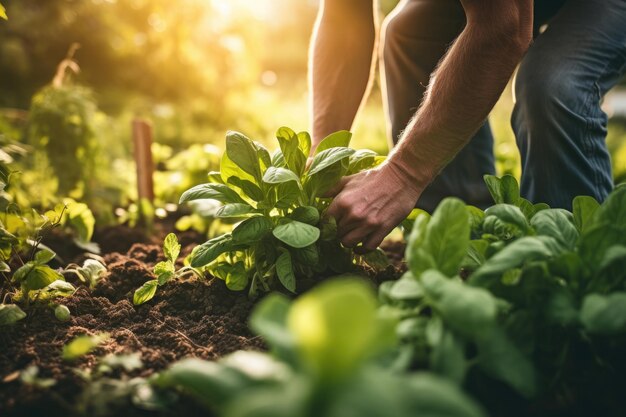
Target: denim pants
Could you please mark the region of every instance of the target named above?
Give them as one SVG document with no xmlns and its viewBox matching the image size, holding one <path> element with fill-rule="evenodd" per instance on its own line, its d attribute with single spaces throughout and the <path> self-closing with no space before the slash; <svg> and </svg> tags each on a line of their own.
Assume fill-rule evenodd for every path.
<svg viewBox="0 0 626 417">
<path fill-rule="evenodd" d="M 578 195 L 589 195 L 602 201 L 613 188 L 610 158 L 605 142 L 607 117 L 600 107 L 601 99 L 620 79 L 626 71 L 626 0 L 535 0 L 535 39 L 522 61 L 515 77 L 515 105 L 511 120 L 522 162 L 521 192 L 524 197 L 534 202 L 546 202 L 552 207 L 571 209 L 572 199 Z M 465 25 L 465 16 L 459 0 L 403 0 L 388 17 L 383 26 L 382 71 L 392 138 L 396 141 L 419 105 L 431 73 L 447 49 Z M 493 137 L 487 121 L 469 142 L 422 194 L 417 206 L 432 211 L 445 196 L 456 196 L 471 204 L 481 207 L 491 205 L 492 201 L 483 182 L 483 174 L 494 174 Z M 544 25 L 548 27 L 540 33 L 539 28 Z"/>
</svg>

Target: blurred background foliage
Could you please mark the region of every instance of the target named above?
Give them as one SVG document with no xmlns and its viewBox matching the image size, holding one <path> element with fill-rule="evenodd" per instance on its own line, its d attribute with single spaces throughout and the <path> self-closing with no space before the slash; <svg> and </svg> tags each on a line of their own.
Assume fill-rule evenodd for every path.
<svg viewBox="0 0 626 417">
<path fill-rule="evenodd" d="M 22 192 L 15 197 L 19 202 L 45 208 L 67 196 L 86 201 L 99 219 L 112 220 L 113 208 L 136 203 L 130 122 L 135 116 L 152 120 L 155 138 L 154 153 L 158 171 L 155 177 L 158 207 L 175 201 L 184 189 L 203 180 L 207 169 L 215 169 L 227 129 L 239 130 L 262 142 L 268 142 L 278 126 L 286 125 L 298 130 L 308 130 L 307 87 L 307 56 L 310 36 L 319 0 L 45 0 L 2 0 L 9 20 L 0 20 L 0 147 L 16 143 L 26 145 L 25 152 L 13 158 L 14 169 L 22 172 L 13 180 L 20 183 Z M 387 152 L 385 121 L 377 80 L 366 105 L 357 118 L 353 146 L 369 148 L 383 154 Z M 512 101 L 509 87 L 490 117 L 497 139 L 496 150 L 499 174 L 510 173 L 519 176 L 519 160 L 509 122 Z M 613 153 L 616 179 L 626 179 L 625 127 L 613 119 L 609 134 L 609 145 Z M 379 0 L 381 18 L 394 7 L 398 0 Z M 76 64 L 59 67 L 75 43 L 81 46 L 71 55 Z"/>
</svg>

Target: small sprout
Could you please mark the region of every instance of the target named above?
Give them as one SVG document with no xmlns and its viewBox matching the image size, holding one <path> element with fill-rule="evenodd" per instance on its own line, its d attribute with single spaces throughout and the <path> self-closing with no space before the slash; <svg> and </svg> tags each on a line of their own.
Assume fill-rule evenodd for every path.
<svg viewBox="0 0 626 417">
<path fill-rule="evenodd" d="M 65 322 L 70 320 L 71 315 L 70 311 L 68 307 L 64 305 L 58 305 L 54 310 L 55 317 L 56 317 L 58 321 Z"/>
</svg>

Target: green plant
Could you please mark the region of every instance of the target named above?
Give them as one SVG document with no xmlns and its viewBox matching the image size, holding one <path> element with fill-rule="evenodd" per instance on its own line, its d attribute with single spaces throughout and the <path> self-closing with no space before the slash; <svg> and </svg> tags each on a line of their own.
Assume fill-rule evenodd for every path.
<svg viewBox="0 0 626 417">
<path fill-rule="evenodd" d="M 382 284 L 379 292 L 386 311 L 395 313 L 400 320 L 398 334 L 403 343 L 397 353 L 395 366 L 406 369 L 427 368 L 449 378 L 479 397 L 493 414 L 523 415 L 546 404 L 566 412 L 584 410 L 617 416 L 623 409 L 623 396 L 617 387 L 624 386 L 626 334 L 626 187 L 617 187 L 602 205 L 585 195 L 574 199 L 573 212 L 530 203 L 520 197 L 517 182 L 508 175 L 501 179 L 487 176 L 486 181 L 497 204 L 483 212 L 452 198 L 444 200 L 431 217 L 423 213 L 415 220 L 406 251 L 409 270 L 399 281 Z M 511 411 L 510 404 L 519 404 L 515 411 Z"/>
<path fill-rule="evenodd" d="M 379 253 L 355 259 L 352 251 L 342 247 L 336 237 L 336 225 L 333 218 L 324 218 L 323 214 L 331 200 L 323 196 L 341 177 L 374 167 L 385 159 L 368 150 L 355 150 L 347 148 L 352 134 L 346 131 L 337 132 L 324 139 L 317 148 L 308 167 L 306 162 L 312 144 L 307 132 L 297 133 L 283 126 L 276 134 L 280 148 L 272 156 L 265 147 L 238 132 L 228 132 L 226 139 L 226 150 L 222 157 L 220 171 L 209 173 L 209 183 L 196 186 L 183 193 L 179 203 L 201 199 L 217 200 L 224 204 L 216 213 L 217 218 L 244 218 L 231 232 L 214 238 L 195 248 L 191 256 L 191 267 L 205 267 L 214 275 L 225 280 L 229 289 L 242 290 L 248 288 L 250 295 L 276 288 L 277 281 L 290 292 L 296 292 L 296 276 L 312 276 L 325 271 L 344 272 L 352 270 L 355 261 L 376 263 L 381 258 Z"/>
<path fill-rule="evenodd" d="M 164 285 L 171 280 L 175 278 L 181 278 L 188 274 L 194 274 L 202 278 L 202 274 L 196 269 L 191 266 L 186 265 L 181 268 L 177 269 L 175 264 L 180 252 L 181 246 L 178 242 L 176 235 L 170 232 L 165 238 L 163 246 L 163 250 L 166 260 L 160 262 L 155 265 L 153 270 L 154 274 L 157 278 L 152 280 L 147 281 L 139 288 L 134 293 L 133 302 L 136 306 L 142 304 L 153 298 L 156 293 L 157 288 Z"/>
<path fill-rule="evenodd" d="M 371 288 L 361 280 L 344 278 L 323 283 L 293 302 L 281 295 L 270 295 L 261 302 L 253 313 L 250 323 L 253 329 L 264 337 L 272 349 L 273 354 L 240 351 L 227 356 L 216 362 L 188 359 L 176 363 L 151 381 L 157 390 L 174 388 L 186 395 L 193 397 L 216 415 L 227 417 L 272 417 L 285 416 L 312 417 L 316 416 L 337 417 L 353 416 L 372 417 L 406 417 L 418 415 L 445 416 L 484 416 L 482 410 L 451 383 L 428 372 L 406 375 L 394 374 L 380 366 L 377 358 L 394 345 L 395 320 L 377 313 L 377 303 Z"/>
</svg>

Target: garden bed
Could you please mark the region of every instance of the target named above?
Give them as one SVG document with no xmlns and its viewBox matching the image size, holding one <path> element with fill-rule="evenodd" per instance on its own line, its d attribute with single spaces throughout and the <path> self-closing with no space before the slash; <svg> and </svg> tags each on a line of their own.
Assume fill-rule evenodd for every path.
<svg viewBox="0 0 626 417">
<path fill-rule="evenodd" d="M 84 383 L 74 370 L 92 368 L 99 356 L 109 354 L 140 352 L 143 368 L 129 373 L 129 377 L 140 376 L 144 377 L 165 368 L 174 361 L 190 356 L 212 360 L 241 349 L 254 350 L 265 349 L 262 340 L 252 334 L 248 327 L 248 318 L 254 304 L 244 292 L 233 292 L 219 279 L 200 280 L 196 279 L 174 280 L 163 287 L 150 302 L 136 307 L 132 302 L 133 292 L 146 281 L 154 278 L 152 267 L 164 258 L 157 238 L 151 239 L 138 230 L 121 226 L 101 231 L 96 236 L 96 240 L 104 250 L 103 259 L 109 271 L 93 291 L 77 282 L 77 292 L 63 302 L 71 310 L 71 319 L 63 323 L 56 320 L 52 310 L 46 308 L 28 312 L 30 316 L 0 333 L 0 410 L 2 415 L 69 415 L 69 404 L 74 404 Z M 111 337 L 96 350 L 74 362 L 64 361 L 61 357 L 62 347 L 78 335 L 104 333 Z M 402 261 L 404 246 L 401 242 L 389 242 L 385 249 L 394 265 L 381 273 L 369 277 L 376 283 L 398 277 L 404 266 Z M 33 365 L 39 369 L 39 377 L 56 379 L 56 385 L 47 391 L 25 384 L 19 379 L 19 372 Z M 57 250 L 55 243 L 65 243 L 65 247 L 59 245 L 59 255 L 67 262 L 80 262 L 86 255 L 67 244 L 68 240 L 51 236 L 45 242 Z M 194 245 L 202 242 L 202 237 L 194 233 L 181 233 L 182 255 L 188 254 Z M 145 243 L 132 243 L 133 239 Z"/>
</svg>

